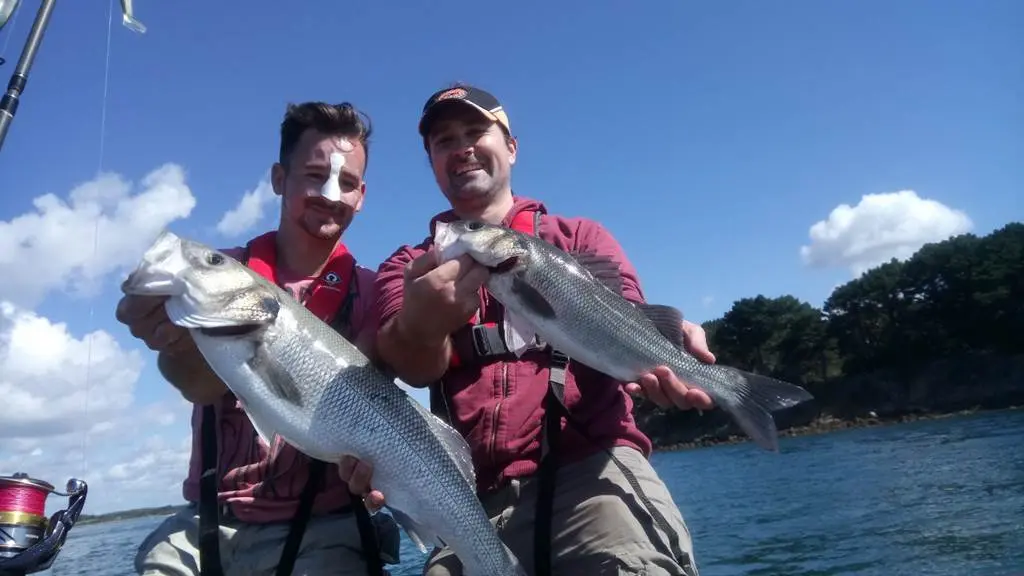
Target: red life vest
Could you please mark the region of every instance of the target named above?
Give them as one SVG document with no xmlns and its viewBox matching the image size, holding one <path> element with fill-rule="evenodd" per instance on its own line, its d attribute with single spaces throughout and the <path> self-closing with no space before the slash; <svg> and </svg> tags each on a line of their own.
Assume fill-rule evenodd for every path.
<svg viewBox="0 0 1024 576">
<path fill-rule="evenodd" d="M 324 322 L 331 323 L 344 304 L 346 298 L 349 294 L 355 266 L 355 260 L 343 242 L 339 242 L 320 274 L 309 287 L 304 303 L 305 307 Z M 276 267 L 277 262 L 276 231 L 272 231 L 252 239 L 247 246 L 247 266 L 276 285 L 280 285 Z"/>
<path fill-rule="evenodd" d="M 470 362 L 470 358 L 462 358 L 470 351 L 474 352 L 478 358 L 495 355 L 499 355 L 508 351 L 500 334 L 501 330 L 499 323 L 493 322 L 480 323 L 481 309 L 468 321 L 468 326 L 453 334 L 453 341 L 452 352 L 450 356 L 449 367 L 453 368 L 461 366 L 465 360 Z M 526 234 L 535 235 L 539 233 L 539 221 L 537 211 L 521 211 L 514 216 L 510 223 L 509 228 Z M 467 331 L 469 343 L 462 344 L 466 339 Z"/>
</svg>

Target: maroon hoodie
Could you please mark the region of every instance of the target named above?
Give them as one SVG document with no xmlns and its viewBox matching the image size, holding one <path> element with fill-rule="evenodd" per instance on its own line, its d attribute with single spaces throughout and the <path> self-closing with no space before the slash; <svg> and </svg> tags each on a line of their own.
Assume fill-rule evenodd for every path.
<svg viewBox="0 0 1024 576">
<path fill-rule="evenodd" d="M 437 384 L 447 404 L 452 424 L 468 440 L 477 474 L 477 490 L 482 493 L 500 488 L 508 479 L 536 473 L 540 454 L 540 436 L 544 400 L 548 385 L 548 352 L 530 350 L 518 359 L 511 355 L 485 359 L 483 363 L 449 369 Z M 575 362 L 570 362 L 565 385 L 565 402 L 574 419 L 583 424 L 590 439 L 585 439 L 564 424 L 559 448 L 561 463 L 576 461 L 610 446 L 631 446 L 649 456 L 652 443 L 636 426 L 632 413 L 633 401 L 622 387 L 622 383 Z M 623 282 L 623 296 L 634 302 L 644 302 L 636 272 L 616 240 L 599 223 L 583 218 L 571 218 L 549 215 L 541 202 L 516 196 L 513 207 L 502 222 L 508 227 L 513 217 L 523 211 L 541 212 L 539 237 L 568 252 L 589 252 L 610 257 L 620 265 Z M 404 266 L 431 246 L 435 222 L 456 220 L 452 210 L 434 216 L 430 223 L 430 235 L 417 246 L 403 246 L 379 266 L 376 282 L 381 325 L 393 318 L 402 307 Z M 502 306 L 483 290 L 481 300 L 482 322 L 501 322 Z"/>
</svg>

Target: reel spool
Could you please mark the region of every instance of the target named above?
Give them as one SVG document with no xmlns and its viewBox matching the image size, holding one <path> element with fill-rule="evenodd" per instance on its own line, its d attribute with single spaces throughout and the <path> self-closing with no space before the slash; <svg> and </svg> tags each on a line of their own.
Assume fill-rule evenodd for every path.
<svg viewBox="0 0 1024 576">
<path fill-rule="evenodd" d="M 0 476 L 0 559 L 11 558 L 38 543 L 43 538 L 49 523 L 45 510 L 46 497 L 56 490 L 54 486 L 44 481 L 32 478 L 24 473 L 16 473 L 11 476 Z"/>
<path fill-rule="evenodd" d="M 58 555 L 70 530 L 78 519 L 84 506 L 88 488 L 85 482 L 74 478 L 68 480 L 65 493 L 60 492 L 51 484 L 42 480 L 33 478 L 24 473 L 16 473 L 10 476 L 0 476 L 0 576 L 31 574 L 48 569 Z M 47 518 L 45 511 L 46 500 L 50 493 L 69 497 L 68 507 Z"/>
</svg>

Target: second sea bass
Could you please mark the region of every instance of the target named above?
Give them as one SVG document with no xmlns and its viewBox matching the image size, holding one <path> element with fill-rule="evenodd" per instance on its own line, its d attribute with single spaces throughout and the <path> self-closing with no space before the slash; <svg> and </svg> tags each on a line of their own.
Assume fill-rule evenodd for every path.
<svg viewBox="0 0 1024 576">
<path fill-rule="evenodd" d="M 670 306 L 633 304 L 621 295 L 621 278 L 618 265 L 606 257 L 591 254 L 571 255 L 539 238 L 511 229 L 475 221 L 436 224 L 434 241 L 441 262 L 466 254 L 491 270 L 486 288 L 505 308 L 505 339 L 511 350 L 522 352 L 530 344 L 538 345 L 545 342 L 577 361 L 623 382 L 632 382 L 661 365 L 669 366 L 679 379 L 705 391 L 762 448 L 778 452 L 777 429 L 771 412 L 813 399 L 810 393 L 798 386 L 730 367 L 701 362 L 683 349 L 682 314 Z"/>
<path fill-rule="evenodd" d="M 197 347 L 216 374 L 237 397 L 261 438 L 274 450 L 278 437 L 308 456 L 334 464 L 348 453 L 374 466 L 374 487 L 382 492 L 393 515 L 424 553 L 427 545 L 449 545 L 471 576 L 520 576 L 525 573 L 497 535 L 477 497 L 470 449 L 460 434 L 424 408 L 377 368 L 351 343 L 275 285 L 231 257 L 199 243 L 165 232 L 153 243 L 121 288 L 128 294 L 169 296 L 165 306 L 172 323 L 189 328 Z"/>
</svg>

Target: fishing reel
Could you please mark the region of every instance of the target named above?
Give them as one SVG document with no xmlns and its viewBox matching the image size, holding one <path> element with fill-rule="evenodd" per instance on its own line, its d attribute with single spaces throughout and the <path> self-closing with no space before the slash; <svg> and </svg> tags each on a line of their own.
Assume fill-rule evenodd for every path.
<svg viewBox="0 0 1024 576">
<path fill-rule="evenodd" d="M 22 576 L 49 569 L 64 545 L 67 535 L 79 518 L 85 503 L 88 487 L 84 481 L 73 478 L 68 480 L 65 493 L 57 491 L 53 485 L 22 473 L 16 473 L 11 476 L 0 476 L 0 576 Z M 68 507 L 47 518 L 45 514 L 45 500 L 50 493 L 68 497 Z"/>
</svg>

